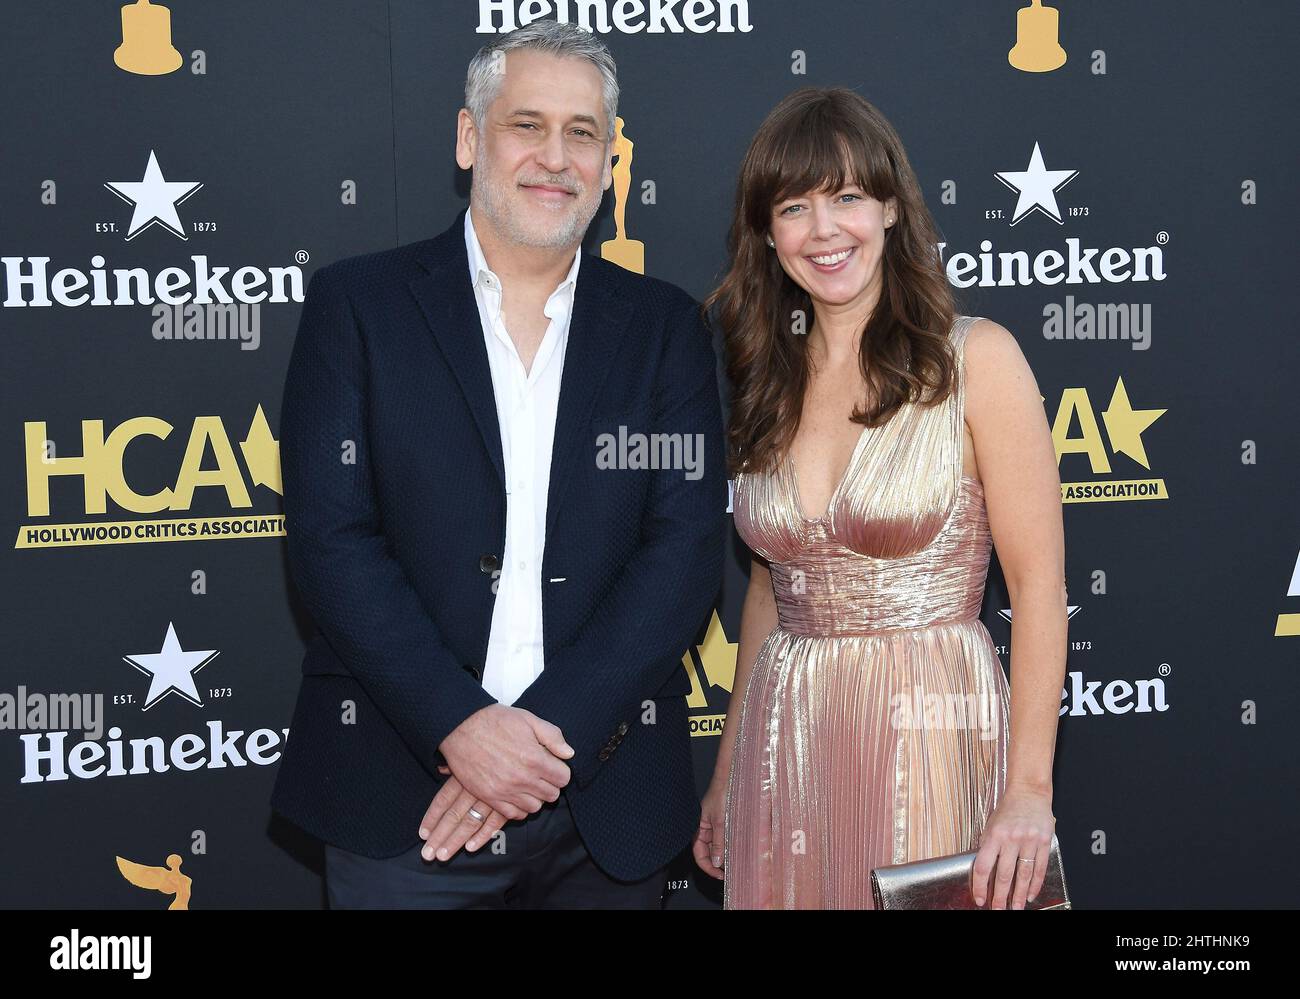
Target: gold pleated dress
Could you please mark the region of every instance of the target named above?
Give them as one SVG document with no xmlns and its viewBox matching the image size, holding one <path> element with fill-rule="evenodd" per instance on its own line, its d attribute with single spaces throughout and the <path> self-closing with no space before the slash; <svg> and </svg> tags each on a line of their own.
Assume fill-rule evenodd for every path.
<svg viewBox="0 0 1300 999">
<path fill-rule="evenodd" d="M 788 456 L 767 472 L 737 476 L 732 504 L 736 528 L 751 549 L 769 561 L 779 623 L 758 650 L 739 708 L 740 727 L 729 777 L 725 810 L 724 908 L 872 908 L 870 869 L 976 849 L 985 824 L 1005 789 L 1010 690 L 991 637 L 979 617 L 992 544 L 981 483 L 963 473 L 964 341 L 976 317 L 958 316 L 950 333 L 958 360 L 957 389 L 936 407 L 906 404 L 884 426 L 864 429 L 824 516 L 813 521 L 802 514 L 793 462 Z"/>
</svg>

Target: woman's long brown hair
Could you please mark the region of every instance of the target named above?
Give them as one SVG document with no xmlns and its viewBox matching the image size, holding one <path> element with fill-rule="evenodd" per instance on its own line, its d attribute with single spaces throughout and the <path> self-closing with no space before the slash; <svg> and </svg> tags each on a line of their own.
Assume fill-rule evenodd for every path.
<svg viewBox="0 0 1300 999">
<path fill-rule="evenodd" d="M 855 407 L 850 420 L 870 427 L 884 423 L 909 401 L 932 406 L 947 397 L 955 383 L 956 363 L 948 336 L 955 314 L 955 302 L 938 253 L 936 229 L 898 135 L 884 116 L 866 100 L 848 88 L 806 88 L 794 91 L 771 111 L 754 136 L 741 167 L 728 243 L 730 270 L 702 305 L 706 316 L 716 307 L 716 321 L 723 331 L 727 374 L 732 386 L 728 441 L 729 473 L 767 470 L 789 446 L 799 424 L 809 372 L 807 336 L 793 332 L 794 316 L 802 315 L 810 325 L 814 313 L 810 295 L 787 275 L 766 241 L 775 204 L 815 190 L 834 193 L 846 185 L 846 164 L 853 182 L 878 201 L 897 198 L 896 222 L 884 232 L 881 297 L 862 330 L 859 359 L 872 401 L 864 411 Z"/>
</svg>

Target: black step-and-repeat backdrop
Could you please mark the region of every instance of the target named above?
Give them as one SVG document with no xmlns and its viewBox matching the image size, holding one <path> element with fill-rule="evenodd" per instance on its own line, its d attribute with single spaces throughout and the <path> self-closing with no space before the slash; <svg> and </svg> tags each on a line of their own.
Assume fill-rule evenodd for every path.
<svg viewBox="0 0 1300 999">
<path fill-rule="evenodd" d="M 940 249 L 963 312 L 991 317 L 1014 331 L 1038 378 L 1060 459 L 1071 615 L 1056 770 L 1055 810 L 1069 887 L 1079 908 L 1295 905 L 1300 548 L 1295 261 L 1294 5 L 1192 2 L 869 0 L 447 0 L 109 3 L 15 5 L 0 44 L 0 286 L 3 656 L 0 667 L 0 802 L 4 832 L 0 905 L 43 907 L 315 907 L 323 904 L 318 850 L 267 807 L 310 627 L 287 579 L 277 436 L 283 377 L 310 273 L 333 259 L 428 237 L 447 227 L 469 192 L 452 150 L 467 61 L 489 35 L 540 16 L 582 21 L 602 35 L 620 64 L 626 238 L 644 243 L 644 270 L 702 297 L 721 273 L 736 168 L 753 131 L 775 102 L 800 85 L 850 85 L 880 107 L 902 135 L 944 239 Z M 747 554 L 737 540 L 716 611 L 685 655 L 699 786 L 709 778 L 734 671 Z M 669 907 L 716 906 L 719 894 L 684 858 L 675 868 Z M 995 570 L 983 618 L 1006 658 L 1011 634 L 1006 592 Z M 585 244 L 595 254 L 616 234 L 612 188 Z"/>
</svg>

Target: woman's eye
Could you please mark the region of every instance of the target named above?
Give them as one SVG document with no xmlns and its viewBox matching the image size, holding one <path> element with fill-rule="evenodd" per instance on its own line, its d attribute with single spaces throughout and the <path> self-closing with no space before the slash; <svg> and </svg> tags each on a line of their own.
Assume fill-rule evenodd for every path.
<svg viewBox="0 0 1300 999">
<path fill-rule="evenodd" d="M 851 193 L 846 193 L 840 197 L 845 198 L 851 198 L 857 200 L 861 200 L 861 197 L 859 195 Z"/>
<path fill-rule="evenodd" d="M 794 210 L 801 207 L 800 205 L 791 205 L 782 210 L 780 214 L 785 215 L 791 214 Z"/>
</svg>

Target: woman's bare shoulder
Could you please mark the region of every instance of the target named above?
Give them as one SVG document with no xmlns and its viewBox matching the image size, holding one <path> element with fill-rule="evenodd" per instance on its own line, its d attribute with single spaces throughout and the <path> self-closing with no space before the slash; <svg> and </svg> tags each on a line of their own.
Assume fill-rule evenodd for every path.
<svg viewBox="0 0 1300 999">
<path fill-rule="evenodd" d="M 967 401 L 968 407 L 979 409 L 983 403 L 994 402 L 1007 393 L 1022 395 L 1032 390 L 1035 399 L 1039 399 L 1037 384 L 1028 362 L 1014 334 L 996 321 L 981 317 L 971 324 L 964 343 Z"/>
</svg>

